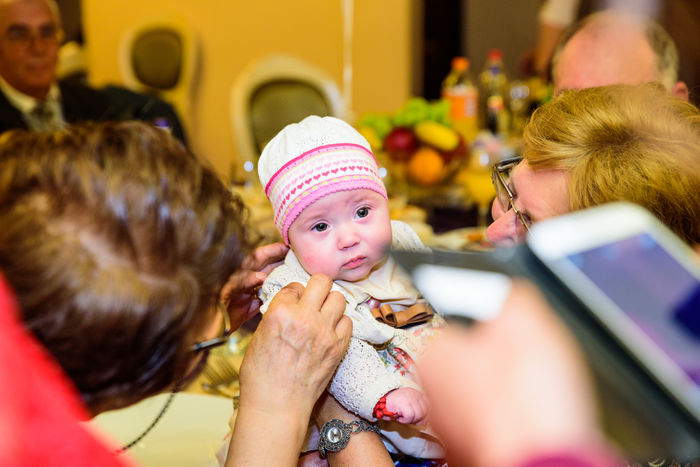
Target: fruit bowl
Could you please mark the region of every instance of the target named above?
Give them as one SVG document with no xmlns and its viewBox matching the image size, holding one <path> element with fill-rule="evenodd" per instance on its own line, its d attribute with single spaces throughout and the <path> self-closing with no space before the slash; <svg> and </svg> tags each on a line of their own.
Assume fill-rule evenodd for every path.
<svg viewBox="0 0 700 467">
<path fill-rule="evenodd" d="M 464 202 L 464 188 L 455 182 L 456 175 L 467 160 L 469 153 L 466 141 L 452 126 L 448 116 L 449 102 L 443 100 L 428 102 L 422 98 L 412 98 L 393 116 L 377 114 L 369 114 L 360 119 L 358 129 L 370 143 L 381 167 L 386 169 L 385 183 L 390 194 L 406 195 L 411 202 L 426 201 L 429 205 L 442 204 L 459 204 Z"/>
<path fill-rule="evenodd" d="M 431 152 L 431 148 L 419 148 L 416 152 L 416 158 L 410 163 L 392 161 L 385 153 L 378 153 L 377 157 L 380 167 L 386 168 L 386 175 L 384 179 L 389 196 L 405 196 L 410 203 L 422 206 L 448 206 L 469 204 L 468 196 L 463 185 L 459 183 L 458 176 L 465 164 L 463 159 L 456 159 L 448 163 L 438 162 L 437 156 Z"/>
</svg>

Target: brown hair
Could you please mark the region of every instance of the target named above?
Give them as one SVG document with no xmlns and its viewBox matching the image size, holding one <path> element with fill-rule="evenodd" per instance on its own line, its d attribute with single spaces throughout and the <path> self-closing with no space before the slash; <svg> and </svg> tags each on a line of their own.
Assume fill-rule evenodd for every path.
<svg viewBox="0 0 700 467">
<path fill-rule="evenodd" d="M 60 363 L 94 413 L 127 405 L 164 390 L 185 377 L 195 359 L 189 348 L 214 318 L 210 310 L 228 276 L 236 270 L 252 243 L 245 230 L 246 211 L 241 201 L 233 197 L 211 169 L 204 166 L 167 132 L 141 122 L 84 124 L 61 132 L 40 134 L 16 130 L 0 136 L 0 267 L 17 294 L 25 323 Z"/>
<path fill-rule="evenodd" d="M 649 83 L 637 86 L 616 85 L 565 92 L 536 111 L 524 131 L 524 157 L 533 170 L 544 169 L 563 169 L 570 174 L 569 190 L 570 210 L 577 210 L 613 201 L 629 201 L 640 205 L 649 210 L 689 243 L 700 243 L 700 131 L 700 113 L 695 106 L 671 95 L 657 84 Z"/>
</svg>

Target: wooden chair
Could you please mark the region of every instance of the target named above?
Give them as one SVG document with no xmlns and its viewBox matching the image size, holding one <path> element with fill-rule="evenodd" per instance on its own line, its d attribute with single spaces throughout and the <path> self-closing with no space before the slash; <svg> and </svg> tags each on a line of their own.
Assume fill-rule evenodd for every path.
<svg viewBox="0 0 700 467">
<path fill-rule="evenodd" d="M 239 166 L 236 171 L 252 172 L 259 156 L 267 142 L 289 123 L 297 122 L 310 115 L 332 116 L 340 118 L 344 116 L 343 99 L 336 83 L 321 69 L 294 56 L 281 54 L 274 54 L 255 61 L 245 68 L 234 82 L 231 92 L 231 123 L 234 142 L 239 154 Z M 250 176 L 257 178 L 256 173 Z"/>
<path fill-rule="evenodd" d="M 146 94 L 154 94 L 173 105 L 181 119 L 188 120 L 191 113 L 192 96 L 198 67 L 199 49 L 197 37 L 190 25 L 181 19 L 173 17 L 164 17 L 139 22 L 125 32 L 121 40 L 119 51 L 119 68 L 125 87 Z"/>
</svg>

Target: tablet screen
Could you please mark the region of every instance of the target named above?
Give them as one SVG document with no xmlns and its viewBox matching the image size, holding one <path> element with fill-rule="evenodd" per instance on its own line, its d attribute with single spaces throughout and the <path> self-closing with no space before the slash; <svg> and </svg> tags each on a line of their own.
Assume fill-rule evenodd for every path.
<svg viewBox="0 0 700 467">
<path fill-rule="evenodd" d="M 648 339 L 642 346 L 652 343 L 674 362 L 695 385 L 695 391 L 700 391 L 700 281 L 663 249 L 651 235 L 645 233 L 607 245 L 568 256 L 569 261 L 606 295 Z M 602 313 L 615 313 L 608 309 Z"/>
</svg>

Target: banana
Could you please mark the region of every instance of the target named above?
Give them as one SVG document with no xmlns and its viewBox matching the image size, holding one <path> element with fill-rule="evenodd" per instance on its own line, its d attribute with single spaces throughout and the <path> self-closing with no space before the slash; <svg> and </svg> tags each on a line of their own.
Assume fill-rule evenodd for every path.
<svg viewBox="0 0 700 467">
<path fill-rule="evenodd" d="M 360 126 L 358 131 L 367 141 L 369 143 L 372 150 L 375 153 L 382 150 L 383 146 L 383 141 L 379 138 L 375 129 L 369 126 Z"/>
<path fill-rule="evenodd" d="M 451 151 L 455 149 L 459 143 L 459 136 L 456 131 L 442 124 L 432 121 L 422 121 L 414 126 L 414 132 L 419 140 L 442 151 Z"/>
</svg>

